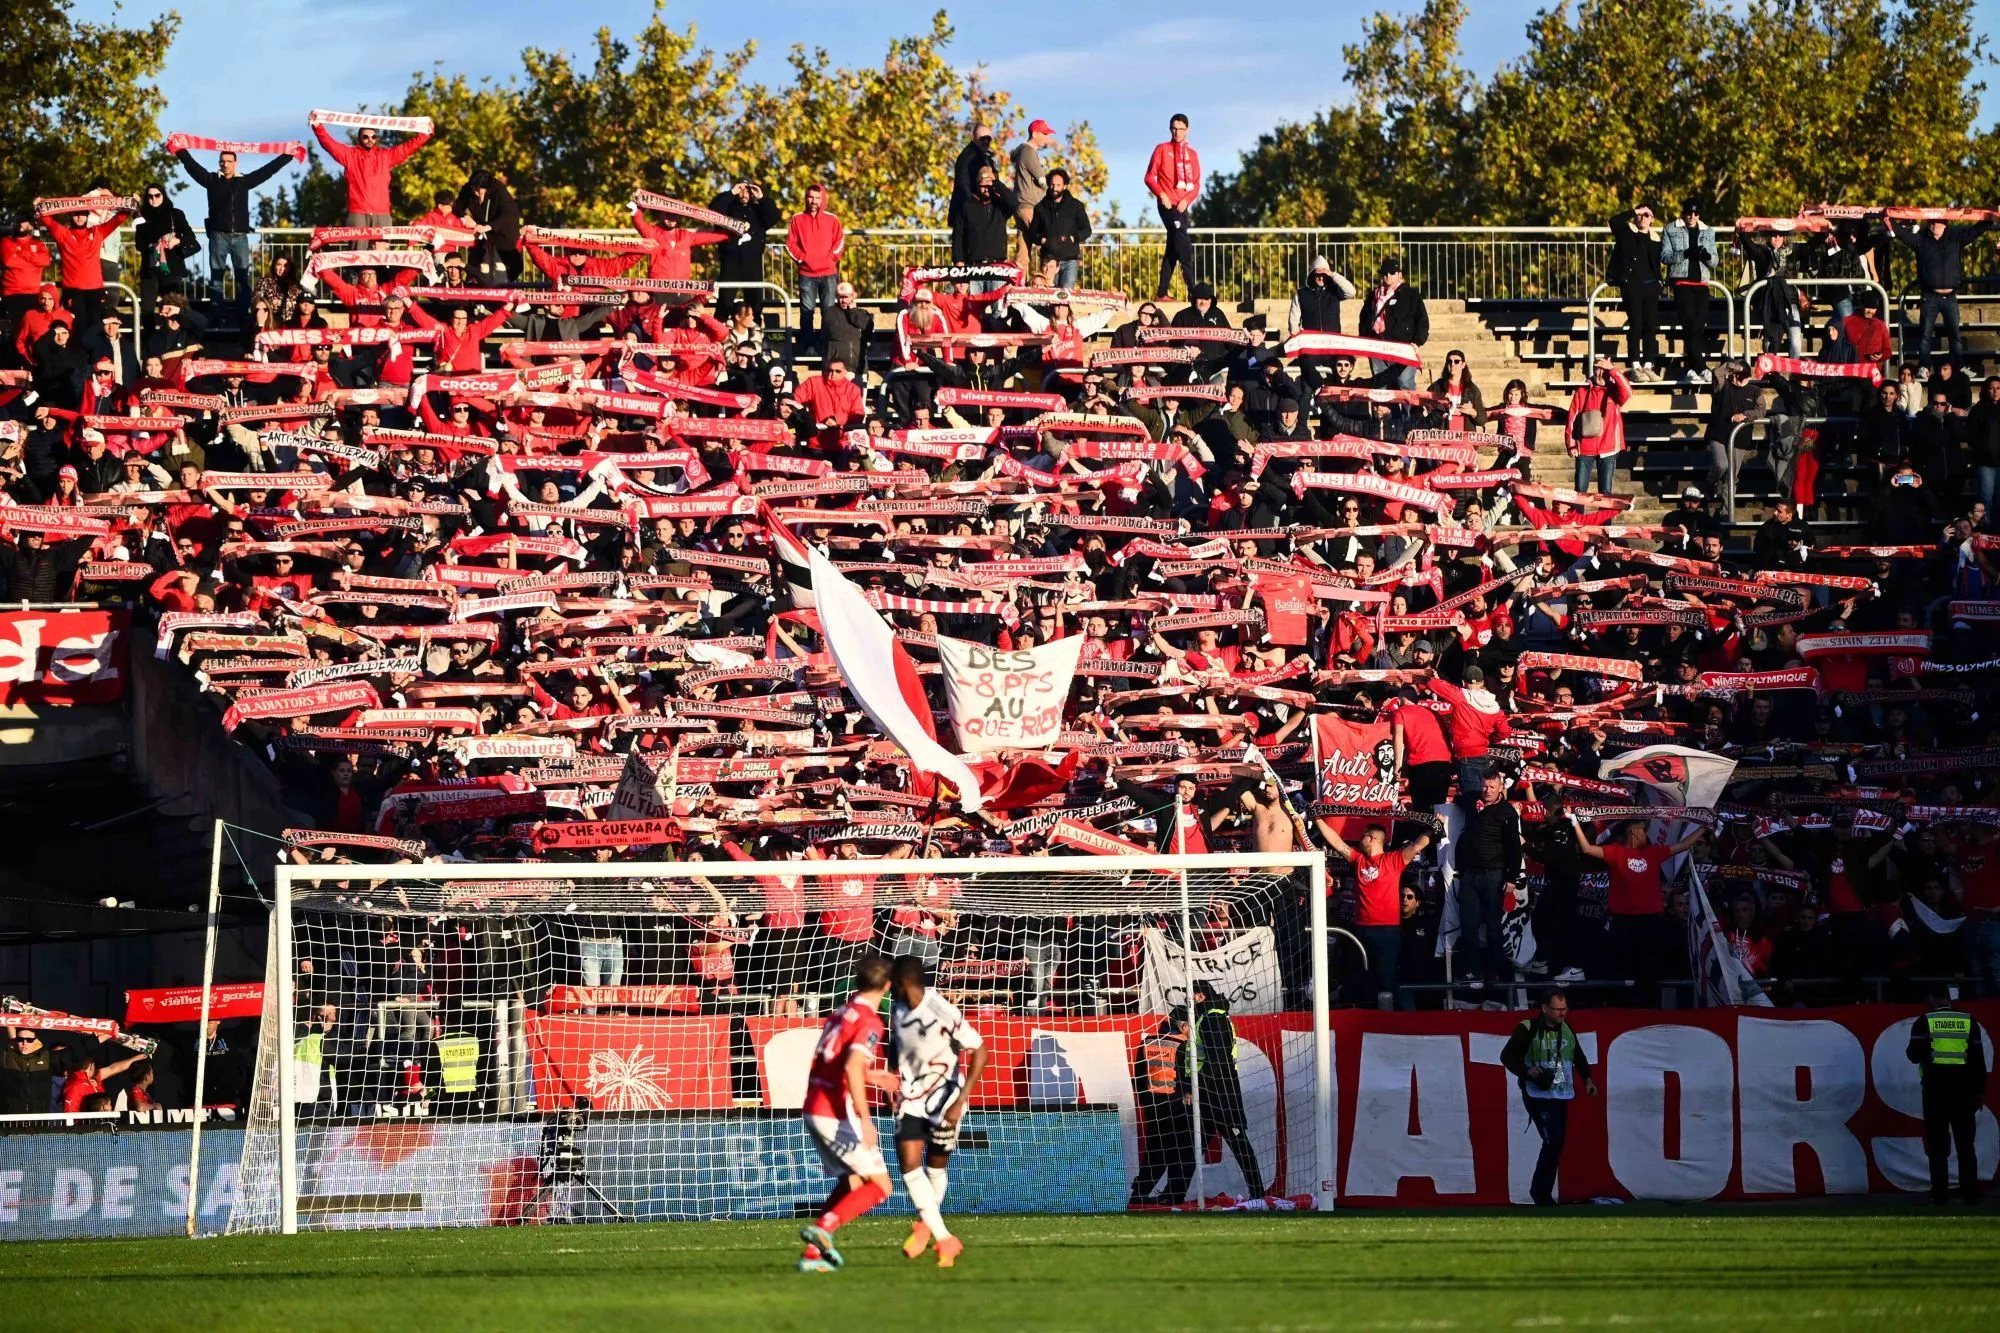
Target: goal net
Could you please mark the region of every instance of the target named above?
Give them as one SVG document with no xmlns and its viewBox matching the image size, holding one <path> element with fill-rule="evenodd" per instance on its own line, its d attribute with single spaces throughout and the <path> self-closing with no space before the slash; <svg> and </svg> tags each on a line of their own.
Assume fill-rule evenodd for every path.
<svg viewBox="0 0 2000 1333">
<path fill-rule="evenodd" d="M 844 1002 L 861 954 L 912 955 L 980 1032 L 990 1058 L 967 1102 L 948 1202 L 949 1212 L 1094 1212 L 1269 1197 L 1276 1206 L 1331 1206 L 1330 1042 L 1326 1030 L 1324 864 L 1313 853 L 1020 859 L 279 867 L 261 1040 L 231 1231 L 790 1217 L 815 1213 L 829 1185 L 798 1115 L 822 1020 Z M 893 1138 L 892 1107 L 874 1106 L 885 1145 Z M 1199 1017 L 1226 1004 L 1227 1026 Z M 1185 1022 L 1190 994 L 1211 997 Z"/>
</svg>

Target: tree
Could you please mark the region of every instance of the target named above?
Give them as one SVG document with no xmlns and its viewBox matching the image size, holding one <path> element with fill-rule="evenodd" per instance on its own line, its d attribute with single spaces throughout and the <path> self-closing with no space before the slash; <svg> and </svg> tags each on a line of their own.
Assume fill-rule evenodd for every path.
<svg viewBox="0 0 2000 1333">
<path fill-rule="evenodd" d="M 1307 125 L 1287 123 L 1261 138 L 1232 175 L 1213 173 L 1195 214 L 1200 225 L 1379 225 L 1478 212 L 1475 128 L 1481 90 L 1457 60 L 1457 34 L 1466 13 L 1462 0 L 1428 0 L 1420 12 L 1406 20 L 1379 13 L 1366 22 L 1362 42 L 1342 48 L 1349 81 L 1356 91 L 1353 105 L 1324 110 Z"/>
<path fill-rule="evenodd" d="M 340 225 L 345 219 L 347 194 L 342 180 L 329 172 L 316 144 L 309 143 L 306 170 L 290 189 L 280 186 L 272 194 L 257 201 L 256 223 L 260 227 L 306 227 Z"/>
<path fill-rule="evenodd" d="M 415 76 L 394 114 L 430 116 L 437 136 L 397 172 L 396 211 L 412 217 L 428 209 L 436 192 L 456 190 L 477 167 L 503 173 L 526 218 L 547 225 L 621 226 L 632 190 L 643 187 L 701 203 L 739 180 L 758 178 L 782 211 L 802 207 L 805 188 L 817 179 L 829 184 L 837 210 L 849 227 L 928 226 L 943 222 L 951 164 L 974 117 L 992 120 L 1002 143 L 1019 134 L 1020 116 L 1008 93 L 988 88 L 977 71 L 961 71 L 945 55 L 954 31 L 941 10 L 925 33 L 893 40 L 879 67 L 837 67 L 823 49 L 791 48 L 788 82 L 770 87 L 745 79 L 755 43 L 721 54 L 700 46 L 695 27 L 673 28 L 657 2 L 651 18 L 629 41 L 600 28 L 588 67 L 561 51 L 525 50 L 519 79 L 475 84 L 442 70 Z M 1052 160 L 1071 169 L 1074 190 L 1088 199 L 1103 189 L 1108 174 L 1089 124 L 1072 124 Z M 324 212 L 313 173 L 273 213 L 309 221 L 338 220 Z"/>
<path fill-rule="evenodd" d="M 80 194 L 100 179 L 117 193 L 136 193 L 145 180 L 163 180 L 171 162 L 162 149 L 158 117 L 165 99 L 153 84 L 180 23 L 171 11 L 137 28 L 72 21 L 70 0 L 36 0 L 9 8 L 6 39 L 0 42 L 0 88 L 6 88 L 7 112 L 0 119 L 0 206 L 15 214 L 27 213 L 34 198 Z"/>
<path fill-rule="evenodd" d="M 1345 50 L 1354 103 L 1265 135 L 1230 174 L 1213 177 L 1203 219 L 1258 224 L 1597 224 L 1641 196 L 1674 209 L 1689 194 L 1702 198 L 1710 217 L 1787 213 L 1812 202 L 1989 202 L 2000 174 L 2000 135 L 1974 133 L 1987 39 L 1974 31 L 1972 0 L 1748 0 L 1591 0 L 1541 11 L 1527 25 L 1528 50 L 1477 87 L 1457 68 L 1458 35 L 1465 10 L 1456 0 L 1430 0 L 1416 17 L 1369 19 L 1362 44 Z"/>
</svg>

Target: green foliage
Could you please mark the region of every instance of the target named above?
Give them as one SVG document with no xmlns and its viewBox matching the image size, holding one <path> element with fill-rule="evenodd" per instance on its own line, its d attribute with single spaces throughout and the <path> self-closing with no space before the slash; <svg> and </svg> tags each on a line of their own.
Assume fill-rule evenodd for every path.
<svg viewBox="0 0 2000 1333">
<path fill-rule="evenodd" d="M 6 8 L 4 40 L 0 40 L 0 87 L 6 92 L 6 113 L 0 116 L 0 210 L 25 214 L 35 198 L 79 194 L 100 178 L 116 193 L 136 193 L 147 180 L 164 180 L 171 163 L 162 148 L 158 117 L 165 99 L 153 84 L 180 23 L 171 10 L 139 28 L 72 21 L 70 0 L 27 0 Z"/>
<path fill-rule="evenodd" d="M 830 185 L 834 209 L 851 228 L 941 224 L 952 163 L 976 114 L 992 120 L 1003 144 L 1020 132 L 1020 115 L 1009 96 L 954 65 L 945 54 L 954 32 L 941 10 L 926 33 L 893 40 L 880 66 L 838 67 L 823 49 L 791 48 L 788 81 L 775 87 L 747 80 L 754 42 L 721 54 L 699 45 L 696 29 L 669 26 L 658 2 L 648 23 L 628 40 L 600 28 L 588 65 L 562 51 L 524 50 L 519 79 L 475 84 L 442 70 L 415 77 L 394 114 L 430 116 L 437 124 L 437 137 L 398 171 L 395 183 L 398 216 L 414 216 L 430 208 L 435 192 L 457 189 L 476 167 L 501 172 L 529 220 L 546 225 L 622 225 L 632 191 L 647 188 L 704 204 L 735 180 L 758 178 L 782 212 L 802 207 L 805 188 L 817 179 Z M 1071 168 L 1077 193 L 1089 198 L 1105 184 L 1106 169 L 1089 125 L 1076 123 L 1045 160 Z M 319 217 L 311 176 L 280 209 L 309 220 Z"/>
<path fill-rule="evenodd" d="M 308 156 L 305 173 L 288 189 L 281 186 L 269 196 L 257 199 L 256 223 L 260 227 L 306 227 L 341 224 L 346 214 L 346 189 L 340 178 L 329 172 L 316 144 L 308 142 Z"/>
<path fill-rule="evenodd" d="M 1989 1329 L 2000 1294 L 2000 1219 L 1989 1209 L 1924 1210 L 1902 1199 L 1811 1204 L 1635 1204 L 1611 1209 L 1345 1208 L 1334 1214 L 948 1215 L 966 1255 L 950 1272 L 900 1254 L 909 1219 L 883 1208 L 841 1230 L 847 1267 L 833 1275 L 796 1274 L 797 1221 L 732 1222 L 424 1229 L 388 1232 L 305 1229 L 299 1236 L 240 1236 L 199 1244 L 161 1238 L 8 1244 L 18 1309 L 89 1308 L 93 1331 L 156 1333 L 166 1310 L 182 1325 L 206 1329 L 611 1328 L 668 1320 L 678 1328 L 855 1328 L 894 1321 L 972 1333 L 1043 1328 L 1359 1328 L 1686 1327 L 1772 1329 L 1806 1324 L 1818 1333 L 1872 1332 L 1901 1325 L 1884 1311 L 1922 1312 L 1925 1330 Z M 967 1153 L 953 1166 L 955 1194 L 974 1192 L 992 1154 Z M 1162 1282 L 1162 1254 L 1199 1255 L 1200 1272 L 1170 1288 Z M 1497 1070 L 1476 1112 L 1505 1117 Z"/>
<path fill-rule="evenodd" d="M 1672 209 L 1689 193 L 1705 199 L 1710 217 L 1788 213 L 1810 202 L 1990 203 L 2000 191 L 2000 134 L 1975 132 L 1988 39 L 1974 30 L 1972 0 L 1747 0 L 1587 0 L 1542 11 L 1528 24 L 1528 50 L 1479 87 L 1458 66 L 1461 0 L 1432 0 L 1406 20 L 1379 14 L 1365 23 L 1362 43 L 1344 49 L 1354 102 L 1264 135 L 1232 174 L 1213 176 L 1200 220 L 1241 225 L 1434 224 L 1530 225 L 1598 222 L 1641 196 Z"/>
</svg>

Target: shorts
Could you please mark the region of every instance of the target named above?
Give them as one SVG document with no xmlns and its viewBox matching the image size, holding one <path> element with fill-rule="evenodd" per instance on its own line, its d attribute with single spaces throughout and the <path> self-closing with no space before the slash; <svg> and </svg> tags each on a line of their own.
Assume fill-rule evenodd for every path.
<svg viewBox="0 0 2000 1333">
<path fill-rule="evenodd" d="M 807 1114 L 803 1118 L 807 1133 L 818 1152 L 826 1175 L 832 1179 L 852 1175 L 867 1177 L 888 1175 L 887 1165 L 879 1147 L 863 1147 L 858 1124 L 849 1119 Z"/>
<path fill-rule="evenodd" d="M 899 1143 L 910 1141 L 925 1143 L 928 1153 L 947 1155 L 955 1151 L 959 1137 L 959 1125 L 947 1126 L 921 1116 L 905 1114 L 898 1119 L 895 1140 Z"/>
</svg>

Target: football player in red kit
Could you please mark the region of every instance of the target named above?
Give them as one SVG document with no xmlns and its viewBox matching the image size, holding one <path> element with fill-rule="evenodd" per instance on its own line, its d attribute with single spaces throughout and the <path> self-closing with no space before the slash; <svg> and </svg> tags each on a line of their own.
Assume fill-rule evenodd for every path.
<svg viewBox="0 0 2000 1333">
<path fill-rule="evenodd" d="M 806 1247 L 797 1264 L 800 1272 L 828 1272 L 843 1264 L 832 1233 L 887 1199 L 893 1186 L 868 1104 L 868 1089 L 873 1086 L 887 1090 L 895 1085 L 893 1074 L 877 1068 L 878 1050 L 885 1031 L 880 1009 L 891 979 L 888 959 L 870 954 L 857 961 L 854 977 L 855 989 L 848 1002 L 827 1019 L 814 1052 L 803 1110 L 806 1132 L 818 1150 L 826 1173 L 836 1183 L 818 1219 L 800 1231 Z"/>
</svg>

